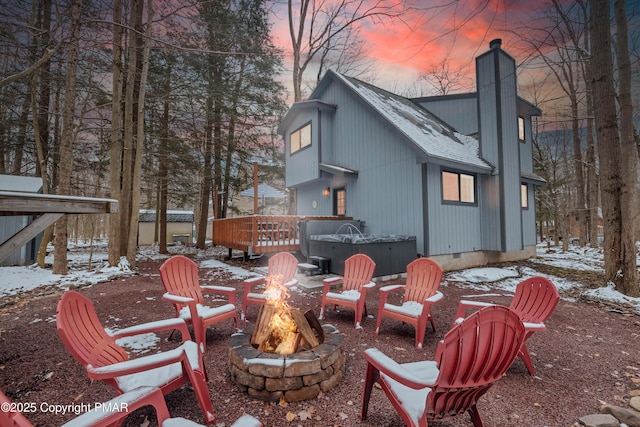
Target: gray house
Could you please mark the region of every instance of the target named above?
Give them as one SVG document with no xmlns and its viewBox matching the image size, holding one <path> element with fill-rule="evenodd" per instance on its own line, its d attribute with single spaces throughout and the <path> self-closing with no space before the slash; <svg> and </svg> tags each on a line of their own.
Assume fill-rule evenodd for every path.
<svg viewBox="0 0 640 427">
<path fill-rule="evenodd" d="M 433 258 L 448 270 L 535 256 L 536 243 L 534 187 L 545 182 L 533 173 L 531 117 L 542 114 L 539 109 L 518 97 L 514 59 L 501 49 L 501 40 L 490 42 L 490 50 L 476 58 L 477 93 L 410 99 L 399 96 L 353 78 L 329 71 L 306 101 L 294 103 L 277 130 L 285 139 L 286 186 L 295 191 L 297 215 L 344 215 L 366 222 L 366 234 L 399 234 L 416 236 L 418 254 Z"/>
</svg>

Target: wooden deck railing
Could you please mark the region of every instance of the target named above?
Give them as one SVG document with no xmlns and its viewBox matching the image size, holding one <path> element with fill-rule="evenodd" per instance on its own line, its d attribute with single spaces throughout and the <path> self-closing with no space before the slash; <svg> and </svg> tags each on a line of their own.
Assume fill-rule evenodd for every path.
<svg viewBox="0 0 640 427">
<path fill-rule="evenodd" d="M 261 215 L 217 219 L 213 220 L 212 233 L 212 240 L 213 244 L 242 251 L 248 255 L 285 251 L 294 251 L 299 249 L 299 239 L 297 227 L 297 222 L 301 220 L 341 220 L 350 219 L 340 216 L 299 216 L 287 215 L 281 216 Z"/>
</svg>

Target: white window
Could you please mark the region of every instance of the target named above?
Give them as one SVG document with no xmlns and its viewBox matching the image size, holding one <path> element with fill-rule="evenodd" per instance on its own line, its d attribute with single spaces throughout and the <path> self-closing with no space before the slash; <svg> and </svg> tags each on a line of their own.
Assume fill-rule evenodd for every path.
<svg viewBox="0 0 640 427">
<path fill-rule="evenodd" d="M 311 145 L 311 123 L 308 123 L 290 134 L 290 153 L 292 154 L 306 147 Z"/>
<path fill-rule="evenodd" d="M 475 193 L 476 189 L 475 182 L 475 176 L 467 174 L 442 170 L 442 188 L 443 200 L 446 201 L 466 203 L 475 203 L 476 201 Z"/>
</svg>

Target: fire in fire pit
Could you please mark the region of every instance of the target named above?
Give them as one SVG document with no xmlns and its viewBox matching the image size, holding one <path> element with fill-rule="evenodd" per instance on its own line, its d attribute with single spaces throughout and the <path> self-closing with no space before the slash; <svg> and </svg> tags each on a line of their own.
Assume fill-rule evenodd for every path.
<svg viewBox="0 0 640 427">
<path fill-rule="evenodd" d="M 312 348 L 322 343 L 324 339 L 323 331 L 312 309 L 303 314 L 299 309 L 290 307 L 287 300 L 288 296 L 288 290 L 283 284 L 280 275 L 267 279 L 267 287 L 264 293 L 267 297 L 266 303 L 261 307 L 251 339 L 251 344 L 260 351 L 286 355 L 295 353 L 299 349 L 307 349 Z"/>
<path fill-rule="evenodd" d="M 232 335 L 229 362 L 232 380 L 252 397 L 268 401 L 284 400 L 288 402 L 293 402 L 313 398 L 337 385 L 342 378 L 345 367 L 345 358 L 342 346 L 342 338 L 338 330 L 331 325 L 321 326 L 312 310 L 303 313 L 298 309 L 289 306 L 287 302 L 288 290 L 277 280 L 270 280 L 265 292 L 268 296 L 268 302 L 261 307 L 254 329 L 251 335 L 242 332 Z"/>
</svg>

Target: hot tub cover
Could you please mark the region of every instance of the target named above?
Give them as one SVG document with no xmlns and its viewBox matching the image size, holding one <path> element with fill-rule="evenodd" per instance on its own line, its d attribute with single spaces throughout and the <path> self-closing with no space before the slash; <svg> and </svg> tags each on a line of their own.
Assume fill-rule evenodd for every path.
<svg viewBox="0 0 640 427">
<path fill-rule="evenodd" d="M 382 243 L 399 242 L 416 240 L 416 236 L 398 235 L 391 234 L 385 235 L 368 235 L 346 234 L 326 234 L 322 235 L 311 235 L 310 240 L 345 243 L 358 244 Z"/>
</svg>

